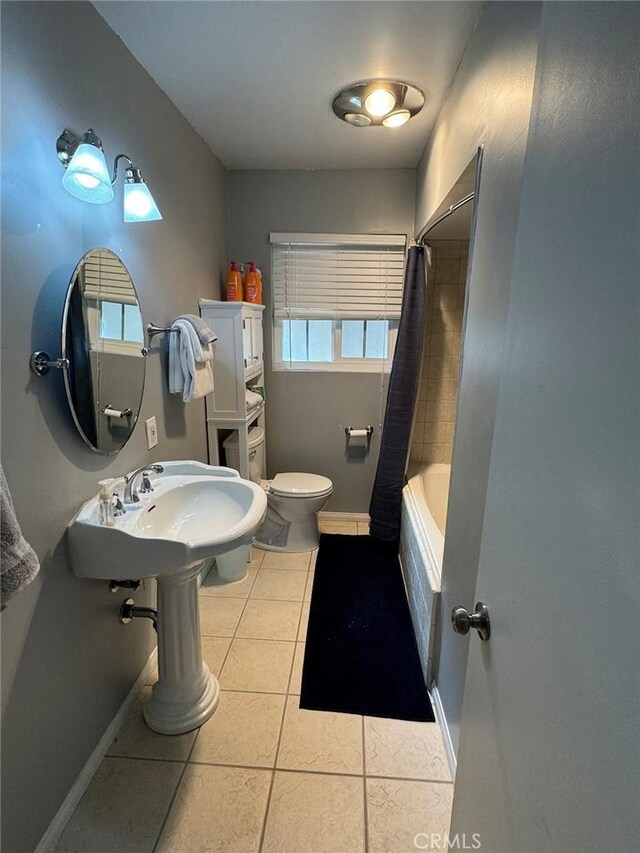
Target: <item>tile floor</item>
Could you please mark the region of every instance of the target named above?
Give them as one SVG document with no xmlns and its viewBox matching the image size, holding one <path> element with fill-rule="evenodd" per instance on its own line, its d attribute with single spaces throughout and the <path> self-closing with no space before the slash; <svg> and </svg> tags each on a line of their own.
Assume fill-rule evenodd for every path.
<svg viewBox="0 0 640 853">
<path fill-rule="evenodd" d="M 308 853 L 415 853 L 414 837 L 419 833 L 445 833 L 448 829 L 453 790 L 438 725 L 299 710 L 300 684 L 315 554 L 280 554 L 253 549 L 247 579 L 234 585 L 221 585 L 212 571 L 201 588 L 203 652 L 209 666 L 219 678 L 222 692 L 218 711 L 199 731 L 171 738 L 154 734 L 142 723 L 141 704 L 152 688 L 145 687 L 59 841 L 57 853 Z M 366 524 L 323 523 L 325 532 L 367 533 Z"/>
</svg>

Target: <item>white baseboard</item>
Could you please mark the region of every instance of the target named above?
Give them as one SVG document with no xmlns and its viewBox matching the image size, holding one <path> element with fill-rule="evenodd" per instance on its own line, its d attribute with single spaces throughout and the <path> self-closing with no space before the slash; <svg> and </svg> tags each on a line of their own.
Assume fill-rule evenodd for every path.
<svg viewBox="0 0 640 853">
<path fill-rule="evenodd" d="M 370 523 L 370 516 L 366 513 L 350 513 L 342 512 L 322 511 L 318 514 L 320 519 L 329 522 L 353 522 Z"/>
<path fill-rule="evenodd" d="M 452 779 L 455 782 L 457 766 L 457 759 L 452 740 L 450 731 L 438 689 L 436 685 L 432 684 L 429 692 L 432 700 L 435 716 L 441 730 L 445 751 L 447 758 Z"/>
<path fill-rule="evenodd" d="M 81 771 L 68 794 L 36 848 L 35 853 L 53 853 L 58 842 L 65 828 L 108 750 L 134 702 L 145 685 L 156 661 L 158 651 L 154 649 L 139 676 L 108 727 L 100 739 Z"/>
</svg>

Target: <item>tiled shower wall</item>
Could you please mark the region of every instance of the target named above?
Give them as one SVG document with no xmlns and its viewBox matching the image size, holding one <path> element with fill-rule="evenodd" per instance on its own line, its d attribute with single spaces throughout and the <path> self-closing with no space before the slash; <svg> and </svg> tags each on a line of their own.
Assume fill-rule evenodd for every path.
<svg viewBox="0 0 640 853">
<path fill-rule="evenodd" d="M 428 286 L 427 311 L 420 383 L 411 450 L 411 461 L 450 463 L 451 459 L 455 421 L 461 346 L 462 328 L 469 241 L 455 240 L 439 240 L 430 242 L 432 254 L 427 273 Z"/>
</svg>

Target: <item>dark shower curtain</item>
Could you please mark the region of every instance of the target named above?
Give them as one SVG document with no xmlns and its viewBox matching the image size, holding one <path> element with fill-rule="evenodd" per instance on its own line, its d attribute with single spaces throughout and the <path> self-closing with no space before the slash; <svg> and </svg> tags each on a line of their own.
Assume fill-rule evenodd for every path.
<svg viewBox="0 0 640 853">
<path fill-rule="evenodd" d="M 80 285 L 78 281 L 73 288 L 71 295 L 67 320 L 67 344 L 70 351 L 70 366 L 68 372 L 68 379 L 75 412 L 81 427 L 87 439 L 93 446 L 97 446 L 97 431 L 93 383 L 90 356 L 90 348 L 87 338 L 87 331 L 84 316 L 84 296 Z"/>
<path fill-rule="evenodd" d="M 409 249 L 400 321 L 390 377 L 379 458 L 369 510 L 371 520 L 370 535 L 381 540 L 398 541 L 400 530 L 402 493 L 410 444 L 413 414 L 421 367 L 421 349 L 424 331 L 424 317 L 426 301 L 426 279 L 423 246 L 414 246 Z"/>
</svg>

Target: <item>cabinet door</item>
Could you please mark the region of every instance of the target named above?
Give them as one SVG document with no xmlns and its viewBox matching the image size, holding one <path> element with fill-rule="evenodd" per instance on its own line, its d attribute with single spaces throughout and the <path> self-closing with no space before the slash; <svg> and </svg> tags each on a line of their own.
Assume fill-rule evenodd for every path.
<svg viewBox="0 0 640 853">
<path fill-rule="evenodd" d="M 260 315 L 252 318 L 251 323 L 252 331 L 251 335 L 252 339 L 252 363 L 255 365 L 263 362 L 263 339 L 262 316 Z"/>
<path fill-rule="evenodd" d="M 242 320 L 243 332 L 243 363 L 245 368 L 252 366 L 253 362 L 252 327 L 253 325 L 251 316 L 243 316 Z"/>
</svg>

